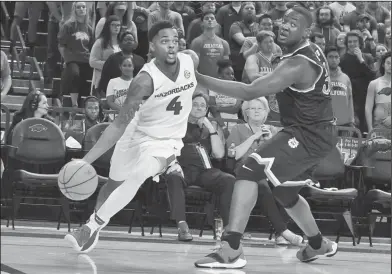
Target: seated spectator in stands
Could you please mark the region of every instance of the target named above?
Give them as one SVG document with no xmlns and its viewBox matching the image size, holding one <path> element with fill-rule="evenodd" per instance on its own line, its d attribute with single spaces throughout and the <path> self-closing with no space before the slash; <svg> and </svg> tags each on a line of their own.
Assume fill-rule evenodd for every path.
<svg viewBox="0 0 392 274">
<path fill-rule="evenodd" d="M 152 25 L 159 21 L 163 21 L 165 20 L 169 21 L 174 25 L 177 30 L 179 34 L 185 35 L 185 33 L 182 19 L 181 15 L 177 12 L 170 10 L 170 7 L 172 3 L 171 1 L 160 1 L 156 3 L 158 3 L 159 9 L 150 13 L 148 17 L 148 28 L 149 30 L 152 26 Z"/>
<path fill-rule="evenodd" d="M 353 31 L 348 33 L 347 32 L 345 43 L 347 48 L 347 52 L 341 59 L 340 65 L 342 72 L 349 76 L 352 85 L 354 109 L 355 116 L 357 116 L 360 123 L 359 128 L 362 132 L 366 131 L 366 126 L 364 106 L 366 99 L 367 88 L 375 76 L 375 72 L 373 66 L 374 62 L 372 56 L 369 54 L 362 53 L 364 43 L 361 34 L 357 31 Z"/>
<path fill-rule="evenodd" d="M 133 53 L 133 50 L 136 42 L 132 32 L 126 31 L 121 34 L 119 39 L 121 51 L 113 54 L 106 61 L 103 66 L 101 77 L 99 84 L 98 89 L 95 94 L 97 98 L 106 98 L 106 92 L 109 81 L 114 78 L 120 77 L 122 74 L 120 67 L 122 61 L 124 57 L 131 57 L 133 63 L 134 69 L 133 74 L 134 76 L 138 73 L 145 63 L 144 59 L 140 56 Z"/>
<path fill-rule="evenodd" d="M 247 37 L 245 40 L 240 52 L 243 56 L 245 60 L 251 55 L 256 53 L 260 50 L 258 47 L 258 43 L 256 37 Z M 273 31 L 273 23 L 270 15 L 266 14 L 263 14 L 259 19 L 259 30 L 262 31 Z M 283 55 L 280 47 L 275 43 L 274 42 L 274 47 L 273 51 L 275 55 L 279 56 Z"/>
<path fill-rule="evenodd" d="M 267 13 L 271 16 L 271 18 L 274 24 L 273 30 L 275 34 L 276 36 L 277 34 L 277 32 L 282 23 L 284 14 L 285 14 L 288 9 L 286 5 L 288 3 L 286 2 L 275 2 L 275 7 Z"/>
<path fill-rule="evenodd" d="M 346 33 L 345 32 L 341 32 L 337 37 L 336 44 L 336 46 L 338 50 L 340 58 L 342 58 L 347 51 L 347 48 L 345 44 Z"/>
<path fill-rule="evenodd" d="M 218 68 L 217 61 L 224 59 L 229 59 L 230 51 L 229 45 L 226 41 L 219 37 L 215 33 L 215 28 L 217 24 L 214 13 L 210 12 L 207 12 L 202 15 L 203 26 L 204 30 L 202 34 L 198 37 L 193 40 L 190 49 L 196 52 L 199 57 L 200 62 L 199 63 L 198 71 L 203 74 L 213 77 L 218 78 Z"/>
<path fill-rule="evenodd" d="M 121 63 L 120 67 L 122 74 L 120 77 L 114 78 L 109 81 L 106 93 L 107 103 L 110 109 L 119 111 L 121 108 L 126 98 L 129 87 L 133 79 L 133 71 L 134 69 L 131 57 L 124 57 Z M 114 115 L 110 114 L 110 118 L 113 122 L 114 118 Z"/>
<path fill-rule="evenodd" d="M 95 29 L 95 38 L 101 37 L 100 36 L 106 21 L 110 16 L 115 15 L 120 18 L 121 24 L 121 32 L 126 31 L 130 31 L 134 35 L 136 44 L 134 49 L 136 49 L 138 42 L 137 33 L 137 29 L 135 24 L 132 20 L 133 12 L 132 8 L 133 6 L 131 2 L 125 3 L 127 2 L 111 2 L 108 6 L 106 12 L 105 17 L 101 18 L 98 22 Z"/>
<path fill-rule="evenodd" d="M 121 24 L 119 17 L 112 15 L 114 16 L 109 16 L 105 22 L 103 29 L 98 39 L 95 41 L 91 51 L 89 63 L 93 69 L 92 89 L 97 89 L 99 84 L 103 67 L 106 60 L 113 54 L 117 52 L 121 51 L 119 44 L 119 39 Z"/>
<path fill-rule="evenodd" d="M 227 140 L 227 144 L 235 144 L 235 158 L 237 161 L 237 167 L 241 166 L 248 156 L 255 151 L 267 140 L 269 139 L 279 131 L 276 127 L 270 126 L 264 124 L 267 118 L 269 110 L 267 100 L 263 97 L 250 101 L 244 102 L 242 107 L 246 124 L 238 124 L 234 126 Z M 263 183 L 259 185 L 260 200 L 262 204 L 262 208 L 267 212 L 267 216 L 270 220 L 275 230 L 275 240 L 277 244 L 288 244 L 290 243 L 298 245 L 302 242 L 302 237 L 296 235 L 287 229 L 286 223 L 283 220 L 282 215 L 278 208 L 267 181 L 263 181 Z"/>
<path fill-rule="evenodd" d="M 21 26 L 21 24 L 27 12 L 28 14 L 28 27 L 26 45 L 28 48 L 27 56 L 33 56 L 34 49 L 36 45 L 37 35 L 37 27 L 40 16 L 42 11 L 44 7 L 44 2 L 40 1 L 36 1 L 28 2 L 17 1 L 15 4 L 15 8 L 14 13 L 13 20 L 10 31 L 10 38 L 11 42 L 10 49 L 11 54 L 15 44 L 19 39 L 17 31 L 17 26 Z M 21 59 L 25 59 L 23 55 L 20 55 Z"/>
<path fill-rule="evenodd" d="M 310 41 L 314 43 L 319 46 L 322 50 L 324 52 L 326 47 L 326 43 L 325 38 L 323 34 L 319 33 L 315 32 L 317 33 L 312 33 L 310 37 Z"/>
<path fill-rule="evenodd" d="M 352 31 L 357 29 L 357 24 L 359 17 L 364 16 L 369 18 L 369 31 L 376 42 L 378 41 L 377 23 L 375 19 L 370 15 L 366 13 L 366 2 L 364 1 L 357 1 L 356 3 L 355 1 L 356 8 L 355 10 L 345 15 L 343 19 L 344 29 L 345 33 L 346 32 Z"/>
<path fill-rule="evenodd" d="M 4 51 L 1 50 L 1 76 L 0 81 L 1 91 L 1 98 L 2 98 L 6 95 L 7 95 L 11 87 L 12 83 L 11 72 L 7 56 Z"/>
<path fill-rule="evenodd" d="M 90 50 L 94 41 L 93 37 L 92 28 L 88 23 L 89 22 L 89 18 L 86 7 L 86 2 L 73 2 L 71 15 L 61 28 L 58 36 L 59 44 L 59 50 L 65 62 L 65 67 L 62 73 L 61 90 L 61 95 L 70 94 L 73 106 L 78 108 L 78 104 L 82 96 L 88 96 L 91 90 L 87 87 L 86 80 L 91 80 L 92 70 L 89 64 Z"/>
<path fill-rule="evenodd" d="M 334 26 L 335 18 L 335 17 L 331 8 L 327 6 L 324 6 L 316 10 L 316 21 L 315 25 L 311 28 L 312 33 L 320 33 L 324 36 L 325 40 L 325 44 L 328 46 L 334 46 L 336 42 L 337 37 L 340 32 L 341 31 Z M 324 49 L 325 51 L 325 46 Z"/>
<path fill-rule="evenodd" d="M 191 44 L 196 37 L 200 36 L 203 32 L 203 21 L 201 17 L 195 19 L 190 23 L 188 28 L 186 28 L 186 40 L 189 45 Z M 201 7 L 201 11 L 202 15 L 207 13 L 211 13 L 215 14 L 216 12 L 216 7 L 214 2 L 204 1 L 206 2 L 202 2 Z M 221 37 L 222 33 L 221 26 L 217 23 L 214 29 L 214 31 L 216 35 Z"/>
<path fill-rule="evenodd" d="M 235 123 L 228 123 L 227 128 L 222 119 L 238 119 L 238 114 L 241 107 L 242 101 L 235 98 L 220 94 L 216 93 L 209 89 L 209 94 L 210 98 L 209 102 L 210 106 L 209 110 L 211 114 L 211 116 L 217 119 L 218 124 L 222 127 L 225 132 L 226 137 L 231 128 Z M 222 60 L 217 62 L 218 68 L 218 78 L 225 80 L 231 80 L 235 81 L 233 68 L 230 60 Z"/>
<path fill-rule="evenodd" d="M 245 64 L 245 59 L 240 53 L 241 49 L 246 37 L 255 37 L 259 31 L 259 23 L 255 22 L 256 18 L 255 6 L 253 2 L 243 2 L 241 10 L 242 20 L 235 22 L 231 25 L 229 35 L 230 37 L 228 41 L 230 46 L 231 53 L 230 58 L 233 64 L 234 74 L 237 81 L 241 81 L 243 69 Z"/>
<path fill-rule="evenodd" d="M 369 132 L 376 128 L 384 129 L 391 130 L 391 51 L 382 56 L 380 67 L 380 72 L 382 76 L 370 82 L 369 86 L 367 90 L 366 104 L 365 108 L 366 120 Z M 390 135 L 385 137 L 391 138 Z"/>
<path fill-rule="evenodd" d="M 187 5 L 188 3 L 184 1 L 174 1 L 170 8 L 171 10 L 176 12 L 180 14 L 182 17 L 183 24 L 185 32 L 186 30 L 187 32 L 190 23 L 195 19 L 196 15 L 193 9 Z M 185 35 L 185 33 L 182 34 Z"/>
<path fill-rule="evenodd" d="M 391 26 L 390 26 L 386 28 L 385 34 L 385 38 L 384 45 L 386 45 L 386 46 L 389 52 L 390 51 L 392 50 L 391 45 Z"/>
<path fill-rule="evenodd" d="M 335 18 L 337 18 L 337 19 L 342 27 L 343 27 L 344 24 L 343 19 L 345 15 L 355 10 L 356 9 L 354 5 L 349 2 L 345 1 L 336 1 L 330 4 L 329 5 L 329 6 L 332 10 L 334 14 Z"/>
<path fill-rule="evenodd" d="M 383 75 L 379 75 L 379 71 L 381 59 L 384 54 L 388 51 L 385 45 L 383 44 L 377 44 L 376 47 L 375 52 L 374 67 L 377 71 L 377 76 L 381 76 Z"/>
<path fill-rule="evenodd" d="M 194 94 L 192 109 L 188 119 L 188 125 L 186 134 L 183 140 L 184 146 L 178 159 L 180 165 L 183 171 L 184 177 L 177 173 L 170 173 L 166 175 L 170 204 L 171 202 L 171 218 L 176 220 L 179 232 L 177 237 L 182 241 L 189 241 L 193 239 L 186 222 L 185 213 L 185 203 L 184 186 L 198 186 L 212 192 L 217 196 L 220 203 L 218 207 L 222 218 L 224 227 L 228 224 L 229 212 L 235 177 L 218 169 L 213 167 L 211 163 L 211 159 L 222 159 L 225 154 L 224 142 L 222 133 L 216 123 L 210 122 L 206 116 L 208 109 L 208 97 L 203 94 Z"/>
<path fill-rule="evenodd" d="M 237 1 L 232 1 L 232 2 L 220 8 L 217 12 L 216 20 L 221 27 L 222 38 L 227 41 L 229 42 L 230 36 L 231 38 L 230 31 L 231 26 L 234 22 L 242 20 L 241 19 L 242 14 L 241 16 L 242 3 Z"/>
<path fill-rule="evenodd" d="M 44 94 L 38 91 L 33 91 L 28 94 L 25 99 L 20 110 L 16 112 L 13 118 L 10 128 L 8 132 L 8 137 L 15 126 L 20 122 L 26 119 L 31 118 L 43 118 L 55 123 L 58 124 L 52 116 L 48 115 L 49 106 L 47 98 Z"/>
<path fill-rule="evenodd" d="M 339 54 L 338 49 L 334 47 L 331 47 L 326 49 L 325 53 L 330 71 L 330 75 L 332 88 L 331 89 L 330 94 L 332 98 L 332 106 L 336 120 L 336 126 L 342 126 L 353 127 L 355 124 L 354 110 L 353 103 L 351 82 L 348 76 L 342 72 L 339 66 L 340 62 L 340 58 Z"/>
<path fill-rule="evenodd" d="M 184 37 L 179 37 L 179 51 L 182 51 L 187 49 L 187 45 L 186 41 Z"/>
<path fill-rule="evenodd" d="M 80 133 L 84 136 L 88 129 L 95 125 L 100 123 L 105 120 L 105 116 L 100 102 L 98 98 L 93 96 L 90 96 L 85 99 L 84 104 L 84 118 L 80 120 L 69 120 L 64 127 L 66 130 Z"/>
</svg>

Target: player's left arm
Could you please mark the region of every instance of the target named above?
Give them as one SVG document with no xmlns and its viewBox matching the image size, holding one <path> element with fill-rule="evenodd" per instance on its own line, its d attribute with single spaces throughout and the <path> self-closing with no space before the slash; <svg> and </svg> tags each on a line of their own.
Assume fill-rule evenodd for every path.
<svg viewBox="0 0 392 274">
<path fill-rule="evenodd" d="M 188 50 L 184 50 L 180 52 L 182 53 L 190 55 L 193 61 L 195 70 L 197 70 L 197 69 L 199 65 L 199 56 L 192 50 L 186 49 Z"/>
<path fill-rule="evenodd" d="M 264 96 L 275 94 L 292 85 L 297 83 L 305 78 L 305 74 L 309 72 L 309 64 L 307 60 L 303 58 L 291 58 L 282 61 L 276 68 L 274 71 L 262 77 L 258 78 L 250 84 L 246 84 L 238 82 L 222 80 L 196 73 L 198 83 L 216 92 L 229 96 L 247 101 Z"/>
</svg>

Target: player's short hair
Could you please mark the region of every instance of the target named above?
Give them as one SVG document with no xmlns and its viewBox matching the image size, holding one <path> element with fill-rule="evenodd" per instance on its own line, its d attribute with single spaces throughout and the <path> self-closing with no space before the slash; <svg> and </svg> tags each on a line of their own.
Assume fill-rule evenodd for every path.
<svg viewBox="0 0 392 274">
<path fill-rule="evenodd" d="M 339 51 L 337 47 L 331 46 L 332 47 L 327 47 L 325 51 L 325 56 L 326 56 L 331 52 L 338 52 L 339 54 Z"/>
<path fill-rule="evenodd" d="M 264 97 L 260 97 L 255 99 L 254 99 L 250 101 L 244 101 L 241 107 L 241 109 L 244 119 L 245 122 L 248 122 L 248 115 L 246 111 L 247 110 L 248 110 L 252 101 L 259 101 L 263 106 L 264 104 L 265 109 L 267 112 L 267 113 L 263 122 L 264 124 L 267 119 L 268 115 L 270 111 L 269 104 L 268 105 L 268 100 Z"/>
<path fill-rule="evenodd" d="M 259 32 L 258 32 L 256 36 L 256 39 L 258 43 L 261 43 L 265 38 L 270 36 L 271 37 L 274 39 L 275 39 L 275 34 L 271 31 L 267 31 L 263 30 Z"/>
<path fill-rule="evenodd" d="M 160 21 L 152 25 L 148 32 L 148 38 L 149 42 L 153 42 L 152 41 L 159 32 L 160 30 L 167 29 L 174 29 L 174 25 L 171 22 L 167 21 Z"/>
<path fill-rule="evenodd" d="M 310 28 L 313 22 L 313 18 L 311 13 L 306 8 L 299 6 L 295 6 L 288 10 L 288 11 L 292 10 L 300 14 L 305 18 L 306 22 L 307 23 L 306 28 Z"/>
<path fill-rule="evenodd" d="M 381 75 L 384 75 L 385 73 L 385 66 L 384 68 L 386 60 L 389 57 L 391 57 L 391 51 L 389 51 L 383 55 L 382 56 L 381 58 L 379 71 Z"/>
</svg>

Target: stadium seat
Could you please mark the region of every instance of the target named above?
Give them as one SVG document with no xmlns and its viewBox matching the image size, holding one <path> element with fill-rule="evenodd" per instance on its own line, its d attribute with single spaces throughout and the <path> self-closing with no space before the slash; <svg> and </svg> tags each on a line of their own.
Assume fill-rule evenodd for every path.
<svg viewBox="0 0 392 274">
<path fill-rule="evenodd" d="M 12 222 L 13 230 L 15 220 L 21 203 L 36 206 L 40 205 L 51 206 L 61 206 L 59 214 L 59 219 L 66 208 L 64 208 L 66 199 L 59 190 L 57 181 L 58 171 L 64 163 L 66 151 L 64 137 L 59 127 L 50 121 L 39 118 L 30 118 L 20 122 L 13 130 L 8 148 L 8 158 L 16 163 L 30 164 L 34 167 L 34 171 L 22 169 L 18 169 L 12 166 L 9 160 L 6 169 L 9 173 L 9 177 L 6 183 L 12 183 L 12 205 L 13 209 Z M 42 174 L 45 169 L 49 166 L 55 169 L 54 174 Z"/>
</svg>

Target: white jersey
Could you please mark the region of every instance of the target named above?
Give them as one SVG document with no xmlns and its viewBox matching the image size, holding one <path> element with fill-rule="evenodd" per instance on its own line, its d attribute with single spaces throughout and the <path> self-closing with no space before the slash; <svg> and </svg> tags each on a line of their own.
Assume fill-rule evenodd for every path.
<svg viewBox="0 0 392 274">
<path fill-rule="evenodd" d="M 192 97 L 197 84 L 194 68 L 194 63 L 190 55 L 178 52 L 179 70 L 178 76 L 175 82 L 171 80 L 158 69 L 154 63 L 155 59 L 144 65 L 141 71 L 147 72 L 153 80 L 153 85 L 154 89 L 153 93 L 141 106 L 138 112 L 137 130 L 138 130 L 153 138 L 166 139 L 181 139 L 185 136 L 188 122 L 188 117 L 192 108 Z"/>
</svg>

